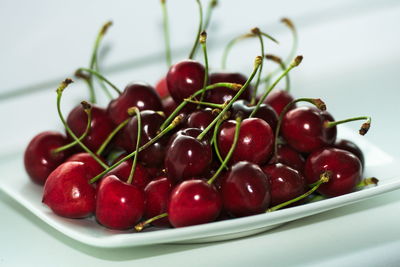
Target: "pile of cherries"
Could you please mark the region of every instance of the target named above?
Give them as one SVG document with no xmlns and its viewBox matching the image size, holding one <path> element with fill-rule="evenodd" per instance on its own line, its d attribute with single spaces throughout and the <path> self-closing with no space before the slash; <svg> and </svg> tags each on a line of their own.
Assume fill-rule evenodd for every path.
<svg viewBox="0 0 400 267">
<path fill-rule="evenodd" d="M 83 218 L 94 215 L 97 221 L 105 227 L 119 230 L 140 229 L 149 224 L 161 227 L 180 227 L 270 212 L 276 209 L 305 203 L 311 193 L 331 198 L 355 191 L 360 185 L 372 183 L 362 179 L 364 164 L 363 152 L 350 140 L 338 140 L 336 125 L 341 122 L 359 119 L 367 119 L 360 131 L 363 135 L 369 128 L 370 119 L 365 117 L 335 122 L 320 99 L 294 99 L 288 91 L 273 88 L 290 70 L 300 64 L 302 57 L 297 57 L 261 98 L 256 97 L 253 79 L 259 71 L 265 58 L 258 56 L 249 77 L 237 72 L 218 72 L 208 73 L 208 67 L 195 60 L 187 59 L 172 65 L 167 74 L 155 87 L 145 83 L 130 83 L 105 108 L 84 101 L 71 110 L 65 120 L 60 108 L 63 91 L 73 80 L 65 79 L 57 90 L 57 105 L 60 118 L 66 128 L 66 134 L 52 131 L 45 131 L 35 136 L 30 142 L 25 152 L 24 159 L 25 168 L 31 180 L 44 186 L 42 202 L 58 215 L 70 218 Z M 93 69 L 80 72 L 80 76 L 90 81 L 95 76 L 109 82 Z"/>
</svg>

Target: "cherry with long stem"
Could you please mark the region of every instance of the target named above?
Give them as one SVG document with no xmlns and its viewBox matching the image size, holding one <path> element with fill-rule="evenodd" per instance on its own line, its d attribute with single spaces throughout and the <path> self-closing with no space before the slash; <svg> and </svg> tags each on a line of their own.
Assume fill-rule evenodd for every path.
<svg viewBox="0 0 400 267">
<path fill-rule="evenodd" d="M 104 168 L 107 169 L 108 167 L 99 157 L 90 150 L 87 146 L 82 143 L 76 135 L 75 135 L 66 122 L 64 116 L 62 115 L 61 108 L 61 100 L 63 92 L 66 87 L 73 82 L 72 80 L 67 78 L 60 84 L 56 91 L 57 93 L 57 109 L 59 117 L 67 131 L 76 142 L 89 154 Z"/>
<path fill-rule="evenodd" d="M 166 0 L 160 0 L 161 5 L 162 9 L 163 21 L 163 30 L 164 34 L 165 50 L 166 61 L 167 67 L 170 67 L 172 64 L 171 53 L 170 40 L 169 25 L 168 16 L 168 12 L 166 4 Z"/>
<path fill-rule="evenodd" d="M 140 146 L 142 131 L 142 125 L 140 111 L 137 107 L 134 107 L 132 108 L 136 115 L 138 127 L 137 135 L 137 139 L 135 151 L 138 151 Z M 134 156 L 132 166 L 127 182 L 129 184 L 131 184 L 133 179 L 136 168 L 139 151 Z"/>
<path fill-rule="evenodd" d="M 356 117 L 342 120 L 338 121 L 325 121 L 324 126 L 324 127 L 329 128 L 333 127 L 337 125 L 353 121 L 364 120 L 366 120 L 366 122 L 362 124 L 361 128 L 360 126 L 359 134 L 361 135 L 365 135 L 368 131 L 370 127 L 371 121 L 371 117 L 366 116 L 362 116 L 360 117 Z"/>
<path fill-rule="evenodd" d="M 197 50 L 198 44 L 198 35 L 199 37 L 201 33 L 203 28 L 203 14 L 202 5 L 200 1 L 201 0 L 196 0 L 199 10 L 199 21 L 198 32 L 197 32 L 195 41 L 193 46 L 191 50 L 188 58 L 191 59 L 193 59 Z"/>
</svg>

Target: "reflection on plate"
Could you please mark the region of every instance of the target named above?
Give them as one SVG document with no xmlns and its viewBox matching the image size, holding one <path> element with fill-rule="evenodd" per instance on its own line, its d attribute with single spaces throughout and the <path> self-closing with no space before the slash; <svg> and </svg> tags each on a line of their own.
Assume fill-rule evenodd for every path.
<svg viewBox="0 0 400 267">
<path fill-rule="evenodd" d="M 377 177 L 381 180 L 378 186 L 369 188 L 346 195 L 338 197 L 291 208 L 276 211 L 271 213 L 235 219 L 176 229 L 163 229 L 149 228 L 139 234 L 133 231 L 121 232 L 106 229 L 95 222 L 94 218 L 77 220 L 63 218 L 53 214 L 48 208 L 41 203 L 42 187 L 31 183 L 24 171 L 22 164 L 22 154 L 4 161 L 0 164 L 5 172 L 0 182 L 0 188 L 18 202 L 24 206 L 43 221 L 69 237 L 88 245 L 113 248 L 122 247 L 129 247 L 153 244 L 168 243 L 192 243 L 209 242 L 225 240 L 252 235 L 274 228 L 284 223 L 363 200 L 387 192 L 400 188 L 400 178 L 395 177 L 398 164 L 392 157 L 367 141 L 366 137 L 361 137 L 344 128 L 340 128 L 340 137 L 352 140 L 358 144 L 365 153 L 366 161 L 366 170 L 364 174 Z"/>
</svg>

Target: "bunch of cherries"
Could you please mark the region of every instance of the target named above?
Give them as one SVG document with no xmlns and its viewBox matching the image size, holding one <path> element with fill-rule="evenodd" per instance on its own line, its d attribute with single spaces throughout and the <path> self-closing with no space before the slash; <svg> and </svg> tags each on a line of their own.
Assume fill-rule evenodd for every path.
<svg viewBox="0 0 400 267">
<path fill-rule="evenodd" d="M 205 65 L 192 59 L 197 45 L 192 50 L 190 58 L 171 65 L 167 74 L 155 88 L 148 84 L 136 82 L 128 84 L 122 92 L 99 72 L 97 61 L 97 48 L 110 23 L 106 23 L 101 30 L 96 42 L 94 55 L 88 68 L 80 68 L 75 74 L 86 81 L 91 91 L 91 103 L 84 101 L 73 109 L 65 119 L 61 111 L 61 101 L 64 90 L 73 80 L 67 79 L 62 82 L 57 90 L 57 108 L 59 116 L 66 130 L 66 134 L 50 131 L 41 132 L 31 140 L 25 152 L 24 162 L 27 173 L 34 183 L 44 185 L 43 202 L 56 214 L 70 218 L 82 218 L 94 215 L 99 223 L 108 228 L 121 230 L 134 229 L 139 230 L 150 224 L 160 227 L 180 227 L 201 224 L 223 219 L 247 216 L 274 211 L 281 208 L 304 203 L 317 194 L 327 197 L 334 197 L 349 193 L 363 186 L 377 182 L 376 178 L 362 179 L 364 164 L 363 152 L 350 140 L 337 140 L 337 124 L 354 120 L 366 120 L 359 133 L 364 134 L 369 130 L 370 117 L 359 117 L 335 122 L 321 99 L 301 98 L 295 100 L 287 90 L 274 89 L 280 80 L 288 75 L 289 71 L 300 64 L 302 56 L 295 57 L 287 67 L 277 56 L 264 55 L 256 57 L 253 70 L 249 76 L 234 72 L 217 72 L 209 73 L 207 56 L 205 31 L 200 31 L 198 44 L 204 49 Z M 261 97 L 257 93 L 257 88 L 272 78 L 261 80 L 261 70 L 265 59 L 273 60 L 281 65 L 283 72 L 265 91 Z M 93 88 L 95 78 L 116 90 L 118 94 L 105 108 L 96 105 Z M 255 27 L 247 37 L 259 37 L 263 48 L 262 38 L 273 38 Z M 309 103 L 300 107 L 299 102 Z M 211 1 L 211 7 L 215 6 L 215 1 Z"/>
</svg>

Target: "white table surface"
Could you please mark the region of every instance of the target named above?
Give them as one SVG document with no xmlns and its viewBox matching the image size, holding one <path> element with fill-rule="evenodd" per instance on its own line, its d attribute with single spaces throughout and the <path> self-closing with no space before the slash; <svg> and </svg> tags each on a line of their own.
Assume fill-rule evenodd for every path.
<svg viewBox="0 0 400 267">
<path fill-rule="evenodd" d="M 266 266 L 400 266 L 400 230 L 400 192 L 396 191 L 366 201 L 295 221 L 267 232 L 242 239 L 206 244 L 180 245 L 162 245 L 125 249 L 101 249 L 87 246 L 70 239 L 45 224 L 8 196 L 0 192 L 0 266 Z M 71 75 L 75 68 L 87 65 L 94 37 L 100 25 L 109 18 L 115 22 L 104 42 L 109 49 L 102 64 L 108 76 L 121 87 L 132 80 L 144 80 L 154 84 L 167 70 L 164 63 L 160 13 L 158 1 L 58 1 L 43 0 L 33 1 L 20 1 L 2 0 L 0 4 L 0 31 L 2 35 L 0 45 L 0 115 L 2 127 L 0 133 L 0 161 L 22 152 L 30 138 L 39 131 L 60 127 L 55 110 L 54 88 L 60 80 Z M 225 1 L 221 0 L 209 36 L 211 65 L 218 67 L 223 46 L 229 39 L 256 26 L 276 36 L 283 45 L 278 50 L 268 43 L 273 52 L 287 53 L 290 35 L 278 21 L 282 16 L 289 16 L 296 22 L 300 37 L 299 53 L 304 54 L 304 62 L 292 75 L 293 93 L 297 96 L 321 97 L 326 101 L 328 108 L 337 119 L 358 115 L 370 115 L 374 118 L 371 130 L 366 137 L 395 158 L 400 158 L 399 146 L 396 141 L 400 130 L 398 97 L 400 61 L 398 28 L 400 24 L 400 1 L 393 1 L 287 1 Z M 197 26 L 197 9 L 193 1 L 169 0 L 169 6 L 175 61 L 184 58 L 192 42 Z M 256 41 L 246 41 L 236 47 L 229 59 L 231 69 L 249 73 L 253 59 L 259 50 Z M 70 90 L 63 109 L 67 110 L 82 95 L 83 85 L 79 83 L 74 90 Z M 13 98 L 10 92 L 32 90 L 36 92 Z M 350 125 L 356 130 L 359 124 Z"/>
</svg>

